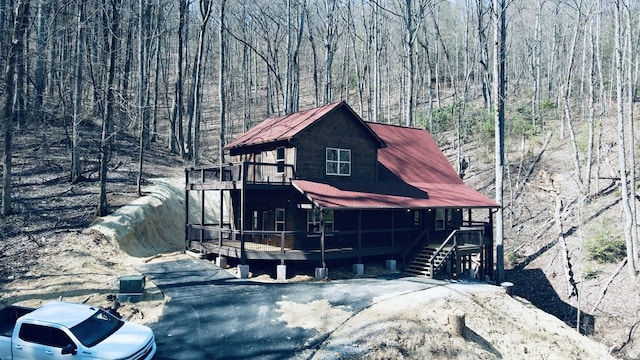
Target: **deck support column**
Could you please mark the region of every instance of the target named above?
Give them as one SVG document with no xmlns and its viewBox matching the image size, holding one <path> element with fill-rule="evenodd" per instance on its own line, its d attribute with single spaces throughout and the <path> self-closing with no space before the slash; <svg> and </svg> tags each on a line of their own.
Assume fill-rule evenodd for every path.
<svg viewBox="0 0 640 360">
<path fill-rule="evenodd" d="M 190 192 L 189 171 L 187 168 L 185 171 L 185 183 L 186 187 L 185 202 L 185 235 L 184 239 L 185 245 L 185 249 L 189 249 L 190 245 L 189 228 L 189 196 Z"/>
<path fill-rule="evenodd" d="M 394 258 L 395 252 L 394 248 L 395 236 L 395 211 L 391 209 L 391 258 L 385 261 L 385 268 L 388 270 L 392 271 L 396 271 L 397 269 L 397 262 Z"/>
<path fill-rule="evenodd" d="M 358 263 L 352 265 L 352 272 L 357 276 L 363 276 L 364 274 L 364 264 L 360 263 Z"/>
<path fill-rule="evenodd" d="M 278 265 L 277 266 L 276 271 L 277 277 L 277 281 L 280 282 L 286 282 L 286 265 L 282 264 Z"/>
<path fill-rule="evenodd" d="M 200 229 L 199 233 L 200 237 L 200 243 L 202 247 L 202 245 L 204 241 L 205 229 L 204 230 L 205 218 L 205 191 L 204 189 L 200 191 L 200 223 L 199 221 Z M 205 171 L 203 168 L 201 171 L 201 183 L 204 184 L 205 182 Z"/>
<path fill-rule="evenodd" d="M 244 171 L 244 167 L 246 167 L 246 163 L 243 163 L 243 168 L 241 168 L 242 174 L 240 175 L 241 179 L 240 180 L 241 184 L 240 197 L 241 197 L 240 202 L 240 227 L 241 249 L 241 264 L 246 264 L 245 236 L 244 230 L 245 230 L 245 205 L 246 198 L 244 182 L 245 182 L 245 175 L 246 171 Z"/>
<path fill-rule="evenodd" d="M 325 226 L 324 211 L 320 208 L 320 240 L 321 250 L 320 257 L 321 267 L 315 269 L 315 277 L 320 279 L 324 279 L 328 278 L 328 272 L 326 267 L 325 258 Z"/>
<path fill-rule="evenodd" d="M 218 253 L 220 253 L 220 250 L 222 246 L 222 242 L 223 234 L 222 234 L 224 215 L 224 190 L 220 189 L 219 192 L 219 213 L 218 226 L 219 224 L 218 231 L 218 244 L 219 248 Z"/>
<path fill-rule="evenodd" d="M 226 257 L 222 256 L 218 256 L 217 258 L 216 256 L 216 266 L 221 267 L 219 268 L 225 269 L 227 266 L 227 261 Z"/>
<path fill-rule="evenodd" d="M 241 279 L 247 279 L 249 276 L 249 265 L 244 264 L 241 264 L 237 265 L 237 277 Z"/>
<path fill-rule="evenodd" d="M 358 210 L 358 263 L 361 264 L 362 262 L 362 210 Z"/>
</svg>

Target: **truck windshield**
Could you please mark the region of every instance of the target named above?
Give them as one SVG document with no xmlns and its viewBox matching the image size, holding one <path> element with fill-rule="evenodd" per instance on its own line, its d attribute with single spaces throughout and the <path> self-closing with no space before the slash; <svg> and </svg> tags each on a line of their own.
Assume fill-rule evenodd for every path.
<svg viewBox="0 0 640 360">
<path fill-rule="evenodd" d="M 119 329 L 125 323 L 102 310 L 98 310 L 96 313 L 84 321 L 70 329 L 71 331 L 84 346 L 91 347 L 101 342 Z"/>
</svg>

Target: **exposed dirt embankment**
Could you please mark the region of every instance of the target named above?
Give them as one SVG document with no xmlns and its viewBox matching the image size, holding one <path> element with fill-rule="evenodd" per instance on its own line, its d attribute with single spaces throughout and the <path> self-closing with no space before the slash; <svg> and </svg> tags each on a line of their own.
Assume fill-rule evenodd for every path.
<svg viewBox="0 0 640 360">
<path fill-rule="evenodd" d="M 36 307 L 48 301 L 60 299 L 76 302 L 85 302 L 104 307 L 110 306 L 108 295 L 118 294 L 119 278 L 125 275 L 137 274 L 136 268 L 142 263 L 181 256 L 184 245 L 184 182 L 179 179 L 154 179 L 152 185 L 143 188 L 144 195 L 121 207 L 111 215 L 97 219 L 86 231 L 56 234 L 56 246 L 45 248 L 35 264 L 25 274 L 4 285 L 0 297 L 0 301 L 6 304 L 19 304 Z M 159 290 L 151 283 L 147 283 L 144 301 L 132 304 L 127 302 L 120 310 L 124 317 L 142 323 L 156 322 L 161 313 L 165 299 Z"/>
<path fill-rule="evenodd" d="M 182 250 L 184 246 L 185 216 L 184 179 L 153 179 L 154 184 L 146 189 L 143 196 L 122 207 L 112 214 L 95 221 L 88 231 L 97 231 L 112 241 L 116 248 L 133 257 L 149 257 L 164 253 Z"/>
</svg>

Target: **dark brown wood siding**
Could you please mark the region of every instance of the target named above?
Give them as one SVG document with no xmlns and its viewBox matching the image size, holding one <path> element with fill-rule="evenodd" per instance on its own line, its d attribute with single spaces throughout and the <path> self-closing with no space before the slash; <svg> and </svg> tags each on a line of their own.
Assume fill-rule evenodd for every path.
<svg viewBox="0 0 640 360">
<path fill-rule="evenodd" d="M 303 179 L 316 180 L 330 179 L 360 181 L 377 181 L 377 141 L 358 119 L 354 118 L 349 111 L 338 109 L 310 126 L 297 136 L 295 140 L 296 152 L 296 176 Z M 326 175 L 325 163 L 326 159 L 326 148 L 351 149 L 351 176 Z"/>
</svg>

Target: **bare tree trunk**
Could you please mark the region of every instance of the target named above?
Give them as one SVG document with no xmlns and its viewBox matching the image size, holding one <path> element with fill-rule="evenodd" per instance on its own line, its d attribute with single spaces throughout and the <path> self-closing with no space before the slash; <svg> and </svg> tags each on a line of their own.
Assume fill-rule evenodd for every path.
<svg viewBox="0 0 640 360">
<path fill-rule="evenodd" d="M 319 58 L 315 40 L 314 36 L 314 32 L 311 26 L 311 16 L 309 11 L 306 0 L 303 4 L 304 8 L 305 16 L 309 25 L 307 28 L 308 36 L 312 52 L 313 66 L 314 97 L 314 102 L 315 106 L 320 106 L 320 88 L 321 88 L 319 76 Z"/>
<path fill-rule="evenodd" d="M 44 96 L 46 85 L 45 69 L 46 57 L 46 43 L 48 38 L 45 21 L 45 15 L 48 11 L 49 4 L 45 0 L 41 0 L 38 2 L 37 23 L 36 57 L 37 57 L 34 83 L 35 97 L 35 103 L 34 105 L 35 111 L 39 111 L 43 103 Z"/>
<path fill-rule="evenodd" d="M 220 164 L 225 163 L 225 156 L 224 151 L 226 132 L 226 101 L 225 78 L 226 74 L 225 67 L 226 54 L 225 37 L 225 22 L 226 0 L 221 0 L 219 6 L 219 26 L 218 31 L 219 49 L 219 85 L 218 89 L 220 112 L 220 123 L 219 146 L 219 154 Z"/>
<path fill-rule="evenodd" d="M 296 22 L 297 26 L 294 29 L 293 22 L 293 16 L 294 5 L 291 0 L 287 0 L 287 10 L 286 60 L 284 94 L 284 109 L 286 114 L 293 113 L 299 111 L 299 102 L 300 94 L 299 90 L 300 68 L 300 60 L 299 55 L 304 28 L 305 13 L 296 6 Z"/>
<path fill-rule="evenodd" d="M 80 141 L 80 124 L 82 120 L 83 79 L 83 61 L 84 53 L 82 50 L 82 42 L 84 38 L 84 2 L 80 0 L 77 4 L 77 25 L 75 49 L 76 64 L 75 69 L 74 107 L 73 112 L 72 139 L 71 174 L 71 182 L 74 183 L 81 179 Z"/>
<path fill-rule="evenodd" d="M 176 68 L 176 72 L 174 86 L 174 95 L 170 119 L 169 152 L 174 153 L 179 152 L 184 159 L 185 153 L 184 145 L 183 120 L 184 109 L 183 96 L 183 76 L 184 36 L 185 20 L 187 9 L 187 0 L 180 0 L 179 13 L 179 21 L 177 35 L 178 38 Z"/>
<path fill-rule="evenodd" d="M 23 35 L 27 25 L 29 9 L 29 0 L 18 0 L 15 6 L 15 10 L 13 16 L 13 26 L 11 42 L 8 55 L 5 76 L 5 82 L 3 112 L 4 152 L 3 150 L 3 187 L 1 216 L 8 216 L 11 212 L 12 200 L 11 196 L 12 166 L 12 136 L 16 115 L 13 108 L 13 102 L 15 94 L 16 85 L 16 79 L 15 79 L 18 55 L 22 50 L 24 37 Z"/>
<path fill-rule="evenodd" d="M 573 154 L 573 158 L 575 170 L 576 178 L 581 194 L 585 192 L 582 177 L 579 155 L 575 133 L 573 127 L 573 119 L 572 119 L 570 102 L 571 96 L 572 78 L 575 61 L 575 50 L 578 36 L 583 19 L 582 9 L 579 5 L 576 18 L 576 22 L 570 50 L 568 57 L 569 57 L 567 68 L 566 81 L 564 85 L 563 98 L 564 119 L 562 124 L 567 124 L 569 130 Z"/>
<path fill-rule="evenodd" d="M 194 90 L 194 106 L 193 113 L 195 117 L 194 136 L 194 145 L 192 151 L 192 158 L 194 165 L 199 165 L 200 161 L 200 135 L 201 115 L 202 111 L 201 107 L 202 95 L 202 69 L 204 65 L 204 55 L 206 35 L 206 30 L 213 8 L 211 0 L 200 0 L 199 3 L 200 14 L 202 18 L 199 35 L 199 43 L 196 63 L 195 66 L 195 75 L 193 88 Z"/>
<path fill-rule="evenodd" d="M 120 0 L 109 0 L 110 14 L 108 9 L 104 9 L 103 19 L 104 23 L 104 37 L 105 45 L 108 50 L 109 58 L 109 67 L 107 72 L 106 93 L 106 100 L 104 116 L 102 122 L 102 132 L 100 146 L 99 196 L 99 202 L 97 210 L 97 216 L 104 216 L 108 214 L 107 189 L 106 190 L 110 136 L 109 129 L 110 129 L 114 111 L 115 101 L 115 95 L 114 91 L 117 54 L 119 50 L 119 20 Z"/>
<path fill-rule="evenodd" d="M 149 64 L 149 50 L 150 32 L 149 25 L 151 20 L 150 5 L 147 0 L 138 0 L 138 32 L 139 36 L 138 43 L 138 104 L 139 146 L 138 171 L 136 185 L 137 183 L 137 192 L 138 196 L 142 196 L 142 180 L 144 160 L 144 150 L 149 147 L 149 108 L 148 104 L 149 86 L 149 70 L 147 65 Z"/>
<path fill-rule="evenodd" d="M 540 67 L 541 57 L 541 31 L 542 33 L 541 24 L 542 11 L 545 0 L 538 0 L 536 11 L 533 54 L 534 78 L 533 83 L 534 87 L 532 103 L 532 117 L 534 126 L 538 125 L 539 110 L 540 104 L 541 71 Z"/>
<path fill-rule="evenodd" d="M 29 56 L 26 55 L 30 48 L 25 44 L 27 40 L 27 34 L 29 27 L 29 18 L 30 4 L 29 0 L 24 0 L 24 13 L 16 18 L 19 22 L 19 34 L 18 45 L 15 56 L 16 56 L 16 73 L 14 99 L 13 109 L 15 118 L 15 122 L 20 128 L 26 124 L 26 87 L 27 73 L 26 73 Z"/>
<path fill-rule="evenodd" d="M 629 144 L 628 148 L 629 156 L 630 203 L 631 221 L 631 226 L 632 252 L 634 256 L 634 262 L 638 262 L 639 251 L 638 247 L 637 216 L 635 196 L 636 182 L 636 158 L 635 151 L 636 147 L 634 123 L 634 103 L 636 92 L 635 80 L 633 75 L 634 67 L 637 66 L 634 55 L 637 50 L 633 48 L 633 35 L 631 7 L 630 1 L 625 0 L 624 15 L 626 26 L 625 39 L 626 45 L 627 63 L 625 79 L 627 87 L 626 100 L 625 102 L 628 127 L 628 132 Z"/>
<path fill-rule="evenodd" d="M 584 194 L 589 198 L 591 195 L 591 184 L 593 157 L 595 134 L 595 83 L 596 79 L 595 74 L 595 39 L 593 31 L 593 26 L 589 25 L 589 34 L 588 34 L 590 41 L 588 65 L 588 113 L 587 117 L 588 121 L 588 145 L 585 172 Z"/>
<path fill-rule="evenodd" d="M 494 23 L 493 76 L 493 85 L 495 121 L 495 130 L 496 142 L 495 146 L 496 162 L 496 202 L 500 205 L 496 215 L 496 280 L 499 284 L 504 278 L 504 214 L 503 210 L 504 198 L 504 142 L 504 106 L 505 84 L 505 47 L 506 27 L 505 23 L 506 9 L 505 0 L 493 0 Z"/>
<path fill-rule="evenodd" d="M 632 279 L 636 278 L 637 269 L 636 260 L 636 254 L 633 253 L 634 248 L 632 234 L 633 216 L 630 203 L 629 189 L 628 187 L 626 146 L 627 136 L 625 135 L 624 100 L 624 79 L 623 46 L 622 41 L 623 36 L 621 28 L 623 24 L 622 14 L 623 0 L 614 0 L 614 25 L 615 31 L 614 36 L 615 46 L 614 51 L 615 55 L 616 75 L 616 89 L 617 109 L 618 131 L 618 148 L 621 195 L 622 205 L 625 216 L 625 224 L 624 229 L 627 251 L 627 264 L 629 275 Z"/>
<path fill-rule="evenodd" d="M 324 73 L 325 77 L 324 88 L 324 104 L 327 104 L 333 101 L 333 70 L 332 68 L 334 57 L 336 51 L 337 35 L 336 6 L 337 0 L 327 0 L 325 10 L 326 20 L 325 29 L 325 44 L 325 60 Z"/>
<path fill-rule="evenodd" d="M 505 0 L 493 0 L 494 16 L 494 91 L 493 91 L 495 102 L 494 108 L 495 116 L 495 151 L 496 201 L 500 206 L 497 211 L 495 240 L 496 238 L 496 280 L 499 284 L 504 278 L 504 219 L 503 206 L 504 191 L 503 187 L 504 171 L 505 166 L 504 161 L 504 137 L 505 121 L 504 106 L 505 84 L 505 63 L 506 27 L 505 23 L 506 9 Z"/>
</svg>

